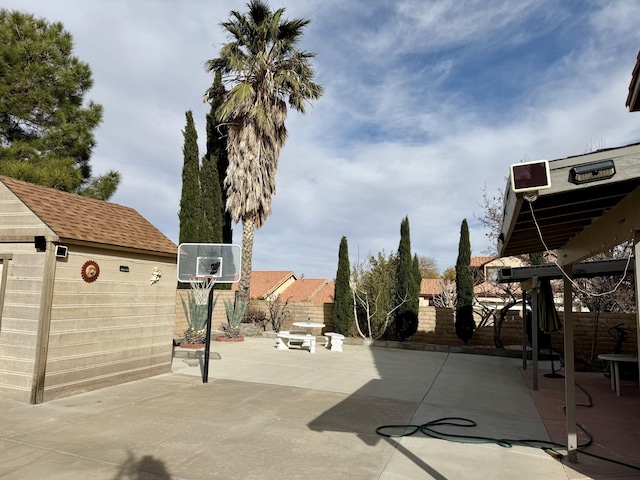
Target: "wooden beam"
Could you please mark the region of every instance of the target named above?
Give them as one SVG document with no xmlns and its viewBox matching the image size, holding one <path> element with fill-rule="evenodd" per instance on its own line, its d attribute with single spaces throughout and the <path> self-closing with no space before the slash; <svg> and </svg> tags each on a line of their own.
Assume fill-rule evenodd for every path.
<svg viewBox="0 0 640 480">
<path fill-rule="evenodd" d="M 530 279 L 534 277 L 552 279 L 559 279 L 563 278 L 561 269 L 558 265 L 552 264 L 546 264 L 544 265 L 536 265 L 521 267 L 505 267 L 498 270 L 498 275 L 497 279 L 498 283 L 506 283 L 521 282 L 521 288 L 529 290 L 531 287 Z M 573 265 L 573 278 L 590 278 L 608 275 L 616 275 L 626 273 L 630 273 L 635 270 L 634 263 L 627 259 L 618 259 L 584 262 Z"/>
<path fill-rule="evenodd" d="M 46 363 L 47 363 L 49 340 L 51 317 L 53 294 L 56 268 L 55 245 L 49 241 L 45 254 L 42 284 L 42 288 L 38 319 L 38 324 L 34 368 L 30 399 L 30 404 L 38 404 L 43 402 L 43 397 L 45 385 Z"/>
<path fill-rule="evenodd" d="M 509 242 L 517 221 L 523 201 L 522 195 L 518 195 L 510 189 L 510 183 L 509 180 L 507 182 L 505 203 L 503 211 L 503 218 L 501 232 L 499 235 L 497 243 L 497 249 L 499 256 L 503 256 L 503 252 Z"/>
<path fill-rule="evenodd" d="M 573 264 L 592 256 L 609 250 L 615 246 L 632 239 L 634 230 L 640 230 L 640 210 L 638 206 L 640 202 L 640 186 L 629 194 L 613 208 L 597 219 L 589 226 L 565 244 L 558 252 L 558 260 L 561 265 Z"/>
</svg>

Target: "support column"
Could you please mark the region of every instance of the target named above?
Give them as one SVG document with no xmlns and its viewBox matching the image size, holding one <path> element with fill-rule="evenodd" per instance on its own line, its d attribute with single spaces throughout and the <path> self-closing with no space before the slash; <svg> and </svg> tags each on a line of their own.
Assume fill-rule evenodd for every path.
<svg viewBox="0 0 640 480">
<path fill-rule="evenodd" d="M 634 269 L 635 287 L 635 298 L 640 300 L 640 230 L 634 230 L 633 241 Z M 637 306 L 638 302 L 636 299 L 636 332 L 640 332 L 640 308 Z M 637 334 L 637 347 L 639 367 L 639 382 L 640 380 L 640 334 Z"/>
<path fill-rule="evenodd" d="M 571 281 L 573 269 L 573 264 L 562 266 L 564 273 L 564 348 L 565 382 L 566 423 L 567 437 L 567 450 L 569 462 L 577 463 L 577 437 L 575 397 L 575 373 L 574 350 L 574 334 L 572 308 L 572 301 L 573 285 Z"/>
<path fill-rule="evenodd" d="M 34 369 L 31 389 L 30 404 L 38 404 L 43 402 L 45 385 L 46 366 L 48 357 L 49 334 L 50 330 L 52 303 L 56 268 L 55 246 L 52 242 L 47 242 L 44 262 L 41 297 L 39 309 L 35 356 Z"/>
<path fill-rule="evenodd" d="M 531 327 L 532 349 L 532 362 L 533 368 L 532 372 L 533 378 L 533 390 L 536 391 L 539 389 L 538 380 L 538 352 L 539 348 L 538 341 L 538 327 L 539 329 L 538 307 L 539 297 L 538 292 L 539 288 L 538 277 L 532 277 L 532 284 L 531 296 L 532 302 L 532 323 Z"/>
<path fill-rule="evenodd" d="M 522 366 L 523 370 L 527 370 L 527 363 L 528 357 L 526 347 L 526 337 L 527 339 L 526 330 L 526 297 L 527 299 L 526 290 L 522 286 L 521 282 L 522 298 L 522 356 L 523 364 Z"/>
</svg>

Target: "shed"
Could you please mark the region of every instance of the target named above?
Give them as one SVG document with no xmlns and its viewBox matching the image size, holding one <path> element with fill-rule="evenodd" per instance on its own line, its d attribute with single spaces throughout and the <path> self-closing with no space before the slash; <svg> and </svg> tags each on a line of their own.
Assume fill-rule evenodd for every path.
<svg viewBox="0 0 640 480">
<path fill-rule="evenodd" d="M 132 208 L 92 199 L 0 176 L 0 396 L 24 402 L 37 403 L 168 372 L 171 366 L 173 327 L 175 316 L 176 266 L 177 246 Z"/>
</svg>

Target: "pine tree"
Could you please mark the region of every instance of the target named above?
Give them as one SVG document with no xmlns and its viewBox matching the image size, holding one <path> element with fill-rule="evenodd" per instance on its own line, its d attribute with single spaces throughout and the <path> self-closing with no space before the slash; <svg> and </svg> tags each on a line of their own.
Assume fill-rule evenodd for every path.
<svg viewBox="0 0 640 480">
<path fill-rule="evenodd" d="M 225 89 L 222 81 L 220 72 L 216 72 L 213 85 L 210 90 L 208 98 L 211 108 L 206 117 L 206 131 L 207 135 L 206 152 L 203 161 L 204 174 L 201 173 L 201 182 L 206 219 L 212 226 L 214 233 L 212 243 L 232 243 L 232 223 L 230 215 L 226 210 L 226 195 L 224 187 L 224 181 L 228 165 L 227 144 L 228 127 L 224 124 L 220 124 L 216 119 L 216 111 L 224 101 Z M 218 183 L 217 188 L 214 181 Z"/>
<path fill-rule="evenodd" d="M 457 297 L 455 326 L 456 334 L 465 344 L 472 338 L 475 328 L 475 323 L 473 315 L 473 278 L 470 268 L 471 250 L 467 220 L 464 219 L 461 226 L 458 257 L 456 263 L 456 293 Z"/>
<path fill-rule="evenodd" d="M 184 138 L 183 155 L 182 188 L 179 217 L 180 224 L 179 235 L 179 243 L 201 243 L 202 239 L 200 231 L 204 215 L 202 209 L 202 205 L 199 178 L 199 157 L 197 141 L 197 133 L 191 111 L 186 111 L 186 125 L 183 134 Z"/>
<path fill-rule="evenodd" d="M 102 120 L 102 106 L 84 98 L 94 84 L 90 66 L 73 55 L 73 38 L 60 22 L 49 23 L 44 19 L 25 13 L 0 8 L 0 174 L 65 191 L 105 200 L 114 194 L 120 181 L 120 175 L 116 170 L 99 177 L 93 177 L 89 161 L 95 144 L 94 130 Z"/>
<path fill-rule="evenodd" d="M 401 341 L 407 341 L 417 330 L 418 324 L 419 302 L 419 282 L 417 282 L 413 259 L 411 254 L 410 231 L 408 216 L 401 221 L 400 235 L 400 239 L 397 256 L 398 260 L 396 282 L 395 305 L 398 305 L 405 301 L 395 312 L 394 321 L 396 333 Z"/>
<path fill-rule="evenodd" d="M 349 282 L 350 278 L 350 268 L 347 239 L 344 235 L 340 242 L 338 260 L 338 267 L 335 280 L 334 303 L 334 328 L 335 332 L 347 336 L 351 334 L 355 324 L 353 305 L 353 297 Z"/>
</svg>

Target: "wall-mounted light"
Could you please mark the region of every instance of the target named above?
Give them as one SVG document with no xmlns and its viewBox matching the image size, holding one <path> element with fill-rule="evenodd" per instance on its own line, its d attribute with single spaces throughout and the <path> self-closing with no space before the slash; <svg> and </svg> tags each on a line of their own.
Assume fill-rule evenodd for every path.
<svg viewBox="0 0 640 480">
<path fill-rule="evenodd" d="M 523 193 L 532 192 L 536 192 L 542 189 L 547 189 L 551 187 L 549 164 L 548 160 L 538 160 L 538 161 L 515 163 L 510 166 L 511 173 L 510 178 L 512 190 L 516 193 L 523 192 Z"/>
<path fill-rule="evenodd" d="M 605 160 L 587 163 L 572 167 L 569 173 L 569 182 L 576 184 L 581 184 L 608 179 L 613 177 L 616 173 L 614 161 L 612 159 Z"/>
</svg>

